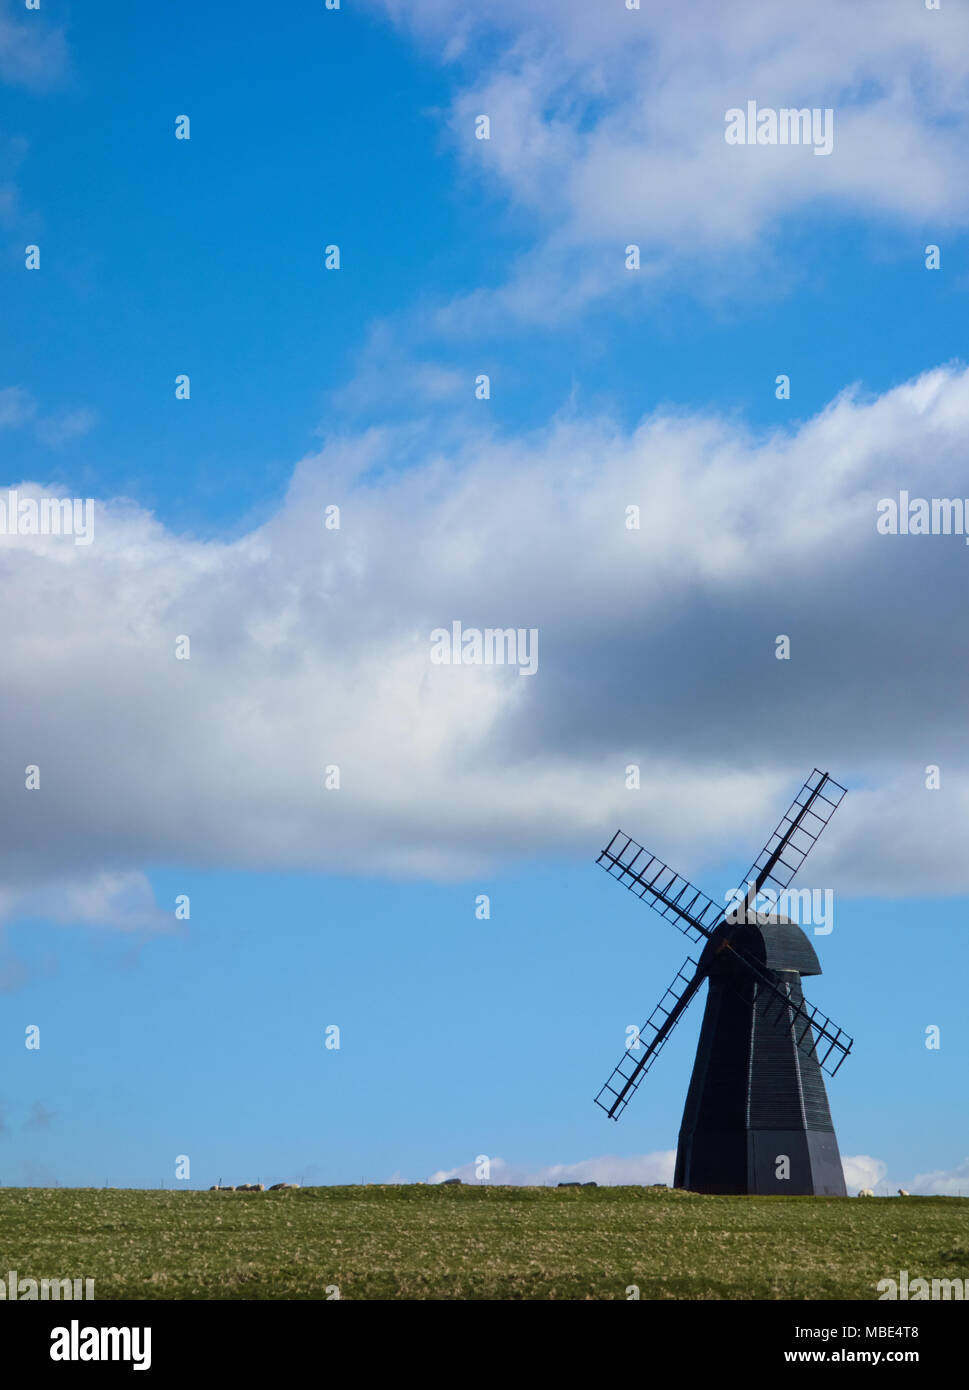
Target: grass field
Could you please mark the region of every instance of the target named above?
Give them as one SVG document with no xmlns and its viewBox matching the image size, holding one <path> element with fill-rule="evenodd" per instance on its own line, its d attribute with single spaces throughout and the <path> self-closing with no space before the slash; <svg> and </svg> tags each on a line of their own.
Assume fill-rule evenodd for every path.
<svg viewBox="0 0 969 1390">
<path fill-rule="evenodd" d="M 477 1186 L 373 1186 L 308 1188 L 266 1194 L 78 1189 L 0 1189 L 0 1280 L 12 1269 L 22 1277 L 94 1277 L 96 1299 L 323 1299 L 334 1284 L 343 1299 L 625 1299 L 628 1285 L 637 1285 L 643 1299 L 875 1299 L 877 1281 L 907 1268 L 911 1277 L 969 1278 L 969 1198 L 858 1199 L 709 1197 L 647 1188 L 548 1189 Z"/>
</svg>

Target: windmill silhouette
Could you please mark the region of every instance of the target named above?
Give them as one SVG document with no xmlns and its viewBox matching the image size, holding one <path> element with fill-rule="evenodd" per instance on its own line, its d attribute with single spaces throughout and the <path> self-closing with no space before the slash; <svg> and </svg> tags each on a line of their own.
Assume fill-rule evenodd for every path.
<svg viewBox="0 0 969 1390">
<path fill-rule="evenodd" d="M 690 956 L 595 1100 L 611 1119 L 618 1119 L 705 979 L 709 992 L 679 1136 L 674 1186 L 700 1192 L 729 1193 L 847 1195 L 822 1073 L 835 1074 L 852 1047 L 852 1039 L 803 998 L 801 976 L 822 973 L 813 946 L 799 926 L 785 917 L 756 912 L 755 903 L 762 890 L 785 891 L 839 804 L 846 790 L 815 768 L 741 884 L 743 902 L 729 913 L 619 830 L 596 862 L 694 941 L 706 940 L 698 961 Z"/>
</svg>

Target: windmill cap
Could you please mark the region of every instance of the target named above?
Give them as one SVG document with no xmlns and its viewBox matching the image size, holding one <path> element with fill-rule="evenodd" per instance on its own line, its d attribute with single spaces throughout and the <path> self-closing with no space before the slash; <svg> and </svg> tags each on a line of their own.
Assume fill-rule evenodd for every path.
<svg viewBox="0 0 969 1390">
<path fill-rule="evenodd" d="M 822 974 L 822 970 L 811 941 L 800 926 L 783 915 L 745 910 L 742 905 L 726 916 L 726 925 L 733 927 L 740 925 L 745 946 L 755 954 L 770 970 L 796 970 L 801 976 Z"/>
</svg>

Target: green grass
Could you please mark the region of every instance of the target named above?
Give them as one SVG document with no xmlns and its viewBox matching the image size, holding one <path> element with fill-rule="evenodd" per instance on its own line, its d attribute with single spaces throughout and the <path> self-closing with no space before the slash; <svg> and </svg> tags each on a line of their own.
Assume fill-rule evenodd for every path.
<svg viewBox="0 0 969 1390">
<path fill-rule="evenodd" d="M 637 1285 L 643 1299 L 874 1299 L 878 1280 L 908 1269 L 911 1277 L 969 1278 L 969 1201 L 954 1198 L 860 1199 L 711 1197 L 645 1188 L 566 1189 L 374 1185 L 299 1189 L 269 1194 L 77 1189 L 0 1189 L 0 1280 L 12 1269 L 22 1277 L 94 1277 L 97 1299 L 324 1299 L 327 1285 L 337 1285 L 343 1299 L 625 1299 L 628 1285 Z"/>
</svg>

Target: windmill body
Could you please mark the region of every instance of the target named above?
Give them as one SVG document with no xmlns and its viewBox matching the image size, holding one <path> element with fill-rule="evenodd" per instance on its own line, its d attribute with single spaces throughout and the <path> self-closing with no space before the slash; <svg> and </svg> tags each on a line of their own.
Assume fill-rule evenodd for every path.
<svg viewBox="0 0 969 1390">
<path fill-rule="evenodd" d="M 798 1047 L 790 1016 L 803 1003 L 802 976 L 822 973 L 812 945 L 802 928 L 785 918 L 748 912 L 744 923 L 728 916 L 720 940 L 742 924 L 731 940 L 769 972 L 790 995 L 793 1009 L 758 1008 L 759 982 L 737 964 L 733 951 L 717 952 L 718 934 L 711 939 L 707 998 L 698 1047 L 680 1129 L 674 1186 L 703 1193 L 785 1193 L 789 1195 L 846 1195 L 843 1173 L 821 1068 L 813 1049 Z"/>
<path fill-rule="evenodd" d="M 834 1074 L 850 1051 L 852 1039 L 804 999 L 801 977 L 822 973 L 814 948 L 802 928 L 785 917 L 756 912 L 755 904 L 761 889 L 785 890 L 844 795 L 844 789 L 815 768 L 748 873 L 741 905 L 729 913 L 620 831 L 598 858 L 605 869 L 693 940 L 706 942 L 698 959 L 688 959 L 595 1100 L 611 1118 L 618 1119 L 703 983 L 708 985 L 706 1007 L 679 1136 L 674 1185 L 697 1192 L 845 1196 L 845 1184 L 822 1073 Z"/>
</svg>

